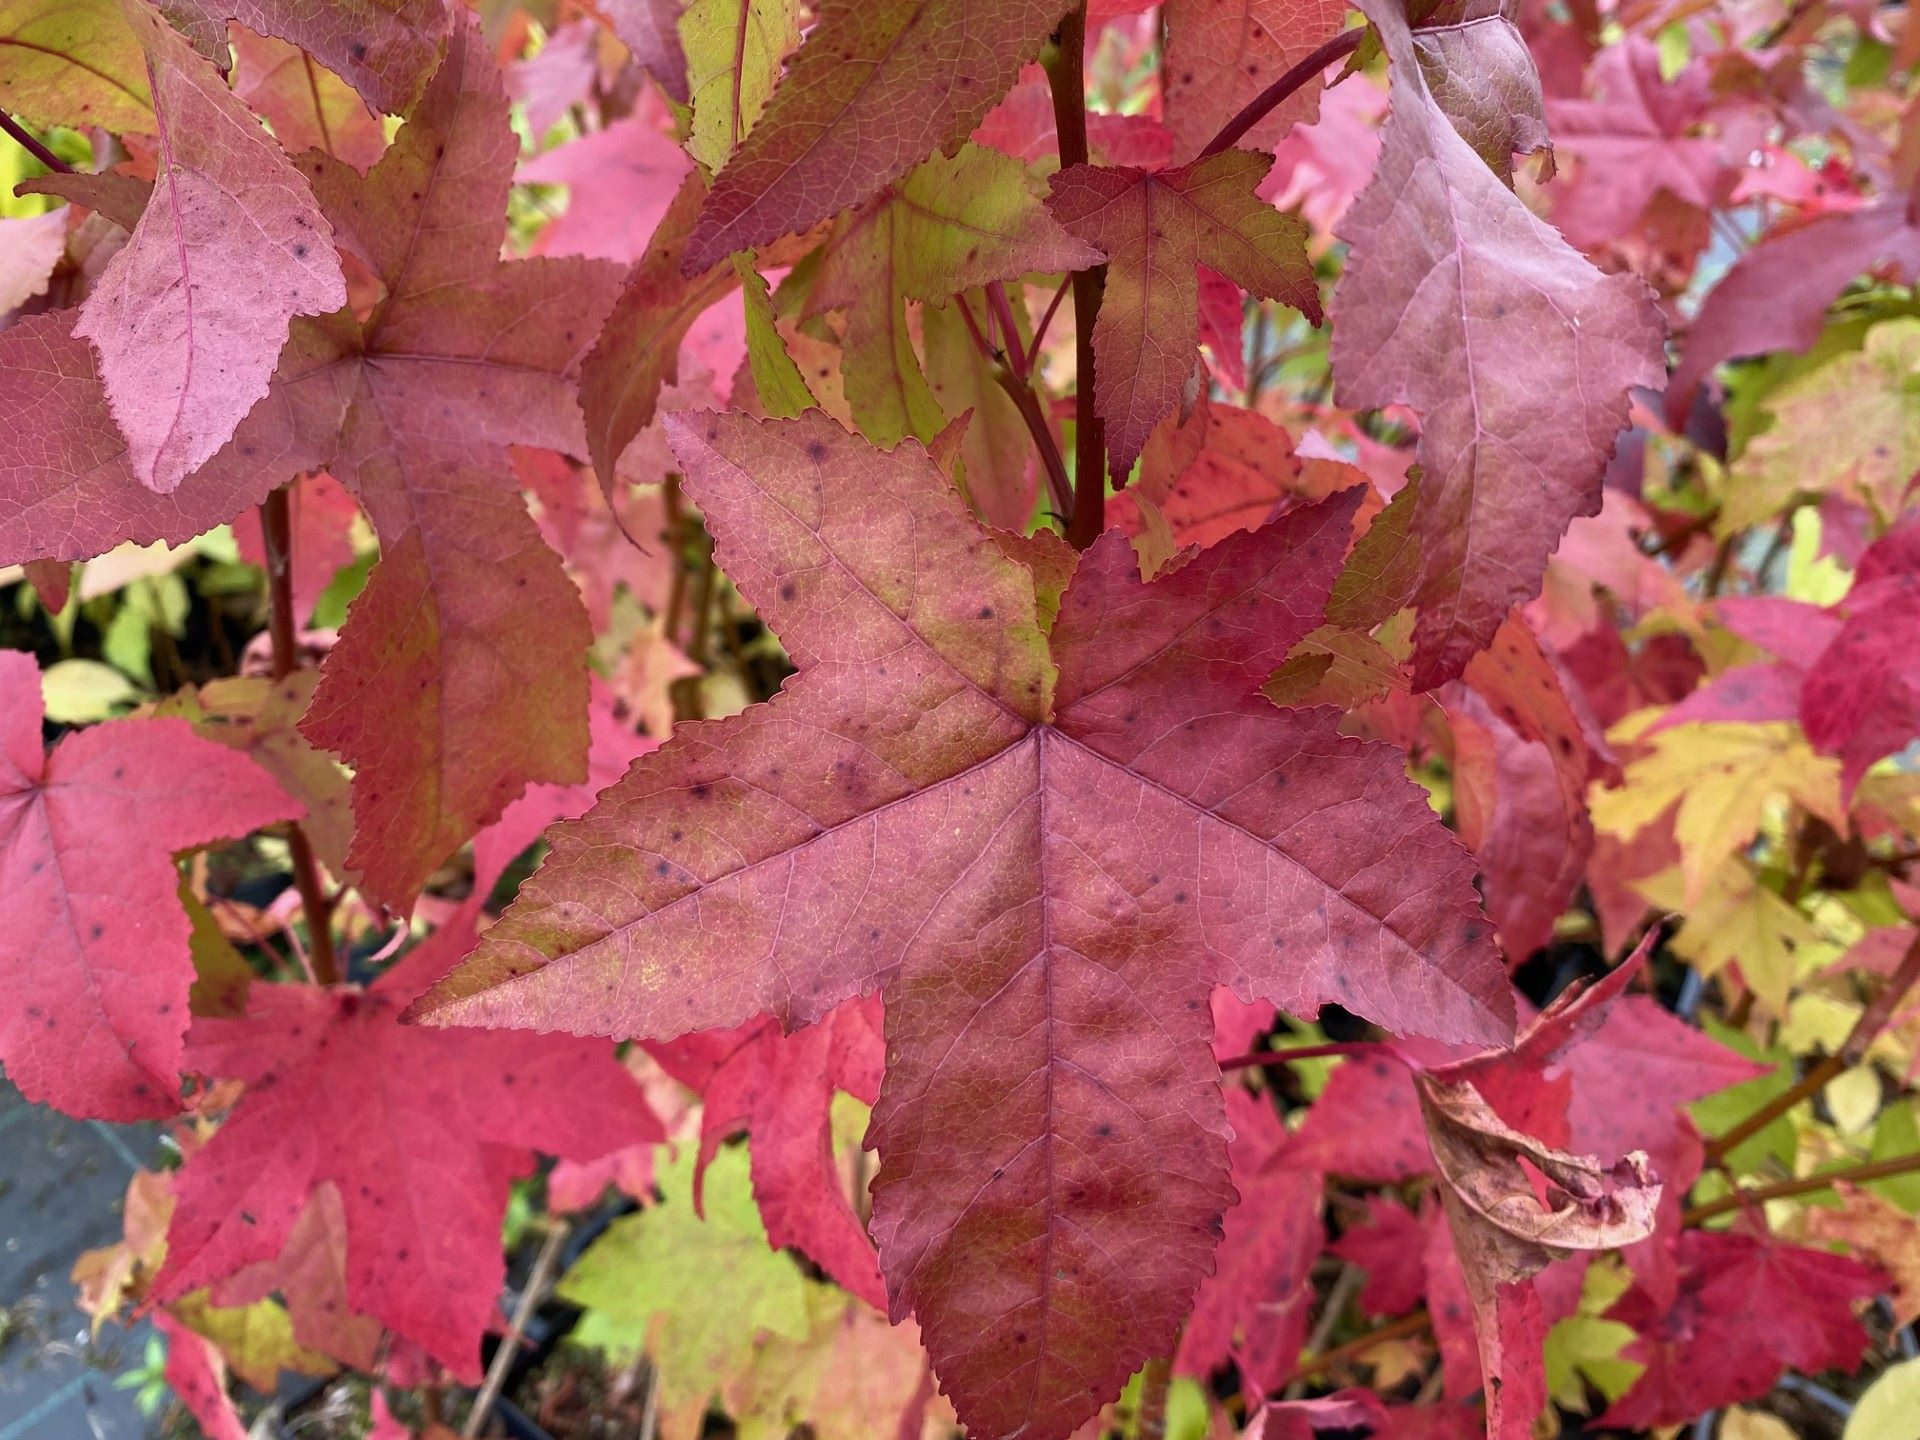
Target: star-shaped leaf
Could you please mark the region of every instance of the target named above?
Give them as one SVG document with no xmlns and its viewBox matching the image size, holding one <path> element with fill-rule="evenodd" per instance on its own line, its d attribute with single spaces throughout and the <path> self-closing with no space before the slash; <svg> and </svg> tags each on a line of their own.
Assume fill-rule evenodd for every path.
<svg viewBox="0 0 1920 1440">
<path fill-rule="evenodd" d="M 153 490 L 170 491 L 221 448 L 268 386 L 294 316 L 331 312 L 347 302 L 340 265 L 308 183 L 218 73 L 142 0 L 122 0 L 122 14 L 144 48 L 160 149 L 154 192 L 128 243 L 109 262 L 81 309 L 73 332 L 94 342 L 111 411 L 127 437 L 134 475 Z"/>
<path fill-rule="evenodd" d="M 302 431 L 327 438 L 329 471 L 355 493 L 381 540 L 382 555 L 327 661 L 302 731 L 355 767 L 356 845 L 349 858 L 370 895 L 404 909 L 435 866 L 531 782 L 576 782 L 584 777 L 588 624 L 574 587 L 528 515 L 505 457 L 509 441 L 580 453 L 585 441 L 570 379 L 612 301 L 613 266 L 583 259 L 497 260 L 516 149 L 499 72 L 470 20 L 452 33 L 445 62 L 387 153 L 364 179 L 344 163 L 310 151 L 302 160 L 344 247 L 382 282 L 385 294 L 364 322 L 344 313 L 297 327 L 284 383 Z"/>
<path fill-rule="evenodd" d="M 945 1388 L 972 1426 L 1061 1437 L 1111 1396 L 1141 1359 L 1170 1349 L 1230 1196 L 1208 1000 L 1215 984 L 1308 1013 L 1330 999 L 1400 1030 L 1499 1040 L 1510 1025 L 1507 990 L 1468 885 L 1468 864 L 1388 750 L 1340 738 L 1333 711 L 1277 711 L 1256 692 L 1291 643 L 1316 625 L 1346 544 L 1354 498 L 1343 495 L 1216 546 L 1154 586 L 1142 585 L 1124 536 L 1109 534 L 1081 563 L 1044 634 L 1031 573 L 964 514 L 945 474 L 912 442 L 883 455 L 812 413 L 783 423 L 724 416 L 669 417 L 668 431 L 723 568 L 782 638 L 801 672 L 775 700 L 729 720 L 684 728 L 553 839 L 553 855 L 471 960 L 420 1005 L 438 1023 L 484 1023 L 663 1038 L 771 1014 L 790 1027 L 816 1020 L 852 994 L 885 988 L 889 1063 L 869 1138 L 883 1156 L 872 1221 L 897 1317 L 914 1310 Z"/>
<path fill-rule="evenodd" d="M 418 1344 L 460 1378 L 478 1381 L 480 1337 L 494 1310 L 505 1268 L 497 1243 L 511 1180 L 533 1169 L 533 1148 L 577 1160 L 662 1137 L 639 1089 L 607 1046 L 561 1038 L 481 1036 L 400 1026 L 401 1009 L 471 941 L 471 919 L 455 919 L 365 992 L 300 985 L 255 985 L 245 1018 L 198 1020 L 188 1041 L 187 1065 L 210 1076 L 247 1082 L 247 1090 L 215 1137 L 189 1158 L 174 1181 L 178 1202 L 155 1294 L 163 1303 L 281 1253 L 321 1185 L 334 1185 L 345 1213 L 347 1302 Z"/>
<path fill-rule="evenodd" d="M 42 700 L 38 667 L 30 655 L 4 650 L 0 655 L 0 711 L 7 717 L 0 743 L 0 890 L 6 894 L 9 922 L 0 933 L 0 981 L 11 998 L 0 1010 L 0 1060 L 24 1095 L 74 1114 L 120 1121 L 160 1117 L 179 1109 L 179 1072 L 194 968 L 171 853 L 300 816 L 300 810 L 252 760 L 194 735 L 184 720 L 131 718 L 65 736 L 48 754 L 41 747 Z"/>
</svg>

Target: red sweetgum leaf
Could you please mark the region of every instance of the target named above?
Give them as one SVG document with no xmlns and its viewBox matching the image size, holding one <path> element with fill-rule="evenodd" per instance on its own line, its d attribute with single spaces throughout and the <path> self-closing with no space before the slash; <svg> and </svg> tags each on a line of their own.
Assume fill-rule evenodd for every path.
<svg viewBox="0 0 1920 1440">
<path fill-rule="evenodd" d="M 1741 256 L 1704 300 L 1688 329 L 1666 393 L 1669 422 L 1683 424 L 1702 382 L 1721 361 L 1778 350 L 1805 351 L 1819 338 L 1829 306 L 1853 278 L 1886 266 L 1896 279 L 1909 282 L 1920 275 L 1920 230 L 1910 222 L 1906 195 L 1897 195 L 1858 210 L 1822 216 L 1796 229 L 1772 233 Z"/>
<path fill-rule="evenodd" d="M 255 33 L 280 39 L 309 53 L 319 63 L 344 78 L 377 112 L 400 113 L 412 102 L 435 65 L 448 36 L 453 9 L 441 0 L 331 0 L 320 6 L 305 0 L 166 0 L 166 11 L 179 22 L 187 22 L 197 41 L 204 37 L 225 51 L 227 21 L 236 21 Z"/>
<path fill-rule="evenodd" d="M 1712 1409 L 1765 1395 L 1786 1369 L 1812 1375 L 1827 1370 L 1853 1371 L 1859 1364 L 1869 1340 L 1853 1309 L 1886 1287 L 1886 1277 L 1875 1267 L 1842 1256 L 1741 1233 L 1689 1229 L 1678 1237 L 1679 1285 L 1670 1305 L 1637 1287 L 1613 1305 L 1606 1316 L 1640 1332 L 1621 1354 L 1648 1367 L 1632 1389 L 1599 1418 L 1601 1426 L 1634 1429 L 1679 1424 Z"/>
<path fill-rule="evenodd" d="M 1628 389 L 1661 383 L 1660 323 L 1643 284 L 1632 276 L 1604 276 L 1524 207 L 1470 143 L 1489 122 L 1483 113 L 1466 111 L 1471 137 L 1456 128 L 1457 97 L 1430 88 L 1401 0 L 1370 0 L 1366 7 L 1391 61 L 1392 106 L 1375 175 L 1338 228 L 1353 250 L 1335 295 L 1331 357 L 1339 404 L 1361 409 L 1404 402 L 1421 413 L 1421 480 L 1412 528 L 1423 551 L 1414 660 L 1415 685 L 1425 689 L 1454 676 L 1492 637 L 1514 603 L 1536 592 L 1547 560 L 1572 518 L 1597 510 L 1604 467 L 1628 415 Z M 1495 94 L 1513 89 L 1515 76 L 1477 77 Z M 1507 31 L 1509 22 L 1494 15 L 1471 23 Z M 1506 109 L 1505 134 L 1525 136 Z M 1514 64 L 1528 63 L 1524 46 L 1509 50 Z"/>
<path fill-rule="evenodd" d="M 1166 7 L 1165 109 L 1178 156 L 1195 157 L 1246 104 L 1343 28 L 1347 7 L 1339 0 L 1170 0 Z M 1270 150 L 1294 124 L 1311 123 L 1318 111 L 1320 80 L 1316 76 L 1263 118 L 1243 139 L 1248 149 Z"/>
<path fill-rule="evenodd" d="M 668 432 L 723 569 L 781 638 L 800 671 L 774 700 L 726 720 L 683 726 L 578 821 L 552 832 L 553 854 L 468 962 L 415 1007 L 432 1021 L 665 1038 L 769 1015 L 794 1028 L 875 987 L 886 994 L 888 1065 L 868 1140 L 882 1155 L 872 1220 L 896 1318 L 915 1311 L 944 1386 L 969 1425 L 1046 1440 L 1072 1431 L 1145 1359 L 1170 1350 L 1230 1199 L 1223 1113 L 1210 1047 L 1213 985 L 1308 1013 L 1330 999 L 1398 1029 L 1499 1041 L 1509 1026 L 1508 991 L 1472 898 L 1466 859 L 1405 777 L 1398 752 L 1339 737 L 1334 713 L 1277 711 L 1256 694 L 1270 669 L 1317 621 L 1346 543 L 1353 498 L 1337 497 L 1214 547 L 1157 584 L 1142 585 L 1124 536 L 1110 535 L 1084 556 L 1044 634 L 1033 577 L 965 514 L 947 476 L 911 441 L 885 455 L 815 414 L 773 423 L 720 414 L 668 417 Z"/>
<path fill-rule="evenodd" d="M 1581 883 L 1595 836 L 1584 802 L 1584 789 L 1568 791 L 1548 749 L 1516 733 L 1475 693 L 1466 691 L 1444 705 L 1453 741 L 1453 790 L 1458 833 L 1480 861 L 1482 893 L 1508 957 L 1518 963 L 1545 946 Z"/>
<path fill-rule="evenodd" d="M 1174 1360 L 1178 1372 L 1204 1379 L 1230 1358 L 1235 1362 L 1247 1392 L 1271 1393 L 1293 1374 L 1306 1339 L 1315 1297 L 1310 1272 L 1327 1239 L 1321 1222 L 1324 1176 L 1273 1162 L 1288 1138 L 1269 1098 L 1232 1086 L 1225 1091 L 1227 1117 L 1235 1132 L 1228 1151 L 1238 1200 L 1227 1210 L 1213 1274 L 1200 1284 Z"/>
<path fill-rule="evenodd" d="M 621 1147 L 665 1138 L 637 1086 L 605 1045 L 560 1038 L 462 1034 L 399 1025 L 398 1016 L 420 987 L 472 941 L 470 914 L 444 927 L 368 990 L 256 984 L 245 1019 L 199 1019 L 188 1041 L 187 1064 L 212 1077 L 245 1081 L 248 1088 L 214 1138 L 189 1158 L 173 1181 L 178 1202 L 154 1295 L 162 1303 L 281 1254 L 321 1185 L 336 1186 L 344 1210 L 347 1302 L 420 1346 L 464 1382 L 480 1379 L 480 1338 L 494 1312 L 504 1270 L 498 1239 L 511 1181 L 533 1170 L 533 1147 L 565 1158 L 592 1159 Z"/>
<path fill-rule="evenodd" d="M 835 1091 L 845 1091 L 870 1105 L 877 1098 L 884 1066 L 879 1005 L 871 999 L 842 1005 L 824 1020 L 786 1035 L 772 1020 L 758 1020 L 738 1030 L 705 1033 L 647 1047 L 666 1072 L 700 1093 L 703 1101 L 700 1153 L 694 1177 L 694 1202 L 701 1205 L 704 1171 L 721 1143 L 735 1134 L 747 1134 L 754 1192 L 771 1247 L 797 1247 L 846 1290 L 883 1312 L 888 1304 L 873 1245 L 850 1203 L 833 1155 L 830 1108 Z"/>
<path fill-rule="evenodd" d="M 1068 6 L 1058 0 L 821 0 L 817 20 L 759 119 L 719 174 L 686 247 L 683 266 L 690 276 L 712 269 L 731 254 L 801 230 L 865 199 L 935 152 L 955 149 L 1013 83 L 1022 62 L 1032 59 Z"/>
<path fill-rule="evenodd" d="M 209 1440 L 248 1440 L 248 1432 L 226 1391 L 226 1363 L 215 1346 L 169 1314 L 162 1312 L 155 1316 L 155 1324 L 168 1343 L 163 1378 Z"/>
<path fill-rule="evenodd" d="M 1904 749 L 1920 732 L 1920 655 L 1912 641 L 1920 618 L 1920 523 L 1909 518 L 1887 533 L 1863 554 L 1853 590 L 1837 608 L 1841 626 L 1806 674 L 1797 712 L 1811 744 L 1842 759 L 1843 792 L 1849 796 L 1874 762 Z"/>
<path fill-rule="evenodd" d="M 0 1051 L 8 1076 L 27 1098 L 79 1116 L 120 1121 L 159 1118 L 179 1110 L 179 1073 L 194 967 L 171 854 L 299 816 L 302 811 L 251 760 L 197 737 L 183 720 L 127 719 L 69 734 L 42 753 L 40 674 L 32 655 L 0 650 L 0 711 L 6 718 L 0 741 L 0 893 L 6 894 L 9 922 L 0 935 L 0 981 L 11 998 L 0 1012 Z"/>
<path fill-rule="evenodd" d="M 163 494 L 217 453 L 268 386 L 294 316 L 327 312 L 347 303 L 340 264 L 306 180 L 222 79 L 144 0 L 122 0 L 121 12 L 144 46 L 160 147 L 154 193 L 126 246 L 114 255 L 80 309 L 74 333 L 94 343 L 111 411 L 127 438 L 134 475 Z"/>
<path fill-rule="evenodd" d="M 296 327 L 289 390 L 301 429 L 330 445 L 326 468 L 355 493 L 380 539 L 383 552 L 325 664 L 303 732 L 353 765 L 356 839 L 349 857 L 369 896 L 402 911 L 437 864 L 532 782 L 576 782 L 584 775 L 588 627 L 577 592 L 525 509 L 505 454 L 509 442 L 579 452 L 585 443 L 571 379 L 612 300 L 613 266 L 581 259 L 498 260 L 516 149 L 499 72 L 472 21 L 463 18 L 450 39 L 446 60 L 388 151 L 367 176 L 316 152 L 301 158 L 342 244 L 384 285 L 384 297 L 363 323 L 347 312 Z"/>
<path fill-rule="evenodd" d="M 1369 1217 L 1363 1223 L 1349 1224 L 1327 1248 L 1329 1253 L 1360 1266 L 1366 1273 L 1366 1282 L 1358 1297 L 1365 1312 L 1379 1318 L 1407 1313 L 1420 1302 L 1425 1285 L 1422 1257 L 1430 1229 L 1431 1212 L 1418 1216 L 1390 1195 L 1369 1195 L 1363 1200 Z"/>
<path fill-rule="evenodd" d="M 1661 192 L 1704 212 L 1720 202 L 1726 180 L 1736 172 L 1721 161 L 1722 140 L 1699 133 L 1713 106 L 1709 66 L 1698 62 L 1666 79 L 1658 44 L 1642 34 L 1629 34 L 1598 52 L 1588 69 L 1586 96 L 1556 97 L 1547 108 L 1560 145 L 1580 162 L 1576 178 L 1562 186 L 1552 211 L 1566 234 L 1577 246 L 1597 246 L 1628 233 Z"/>
<path fill-rule="evenodd" d="M 1276 505 L 1296 496 L 1302 468 L 1290 435 L 1258 412 L 1217 401 L 1202 401 L 1182 423 L 1164 422 L 1155 429 L 1142 450 L 1140 476 L 1108 504 L 1108 522 L 1138 536 L 1145 526 L 1140 502 L 1147 501 L 1160 510 L 1176 546 L 1198 545 L 1205 548 L 1238 531 L 1255 529 L 1274 513 Z"/>
<path fill-rule="evenodd" d="M 1317 287 L 1305 247 L 1306 229 L 1297 218 L 1282 214 L 1254 193 L 1271 166 L 1271 157 L 1229 150 L 1167 171 L 1075 165 L 1051 177 L 1051 208 L 1067 232 L 1097 248 L 1108 260 L 1105 294 L 1092 332 L 1096 356 L 1095 403 L 1105 425 L 1112 473 L 1123 482 L 1155 426 L 1179 404 L 1196 367 L 1200 324 L 1198 266 L 1206 265 L 1253 294 L 1285 302 L 1317 324 L 1321 318 Z"/>
</svg>

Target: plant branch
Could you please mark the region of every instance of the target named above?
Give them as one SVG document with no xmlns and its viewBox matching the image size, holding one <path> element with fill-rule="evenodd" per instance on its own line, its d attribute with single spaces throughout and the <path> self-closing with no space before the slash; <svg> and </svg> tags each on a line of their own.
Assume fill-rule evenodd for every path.
<svg viewBox="0 0 1920 1440">
<path fill-rule="evenodd" d="M 290 485 L 283 485 L 271 493 L 261 506 L 261 526 L 267 562 L 272 679 L 276 682 L 286 679 L 298 666 L 298 637 L 292 590 L 292 533 Z M 300 821 L 289 822 L 288 837 L 294 877 L 306 917 L 311 968 L 315 982 L 324 986 L 338 983 L 341 976 L 331 937 L 332 897 L 328 895 L 312 845 Z"/>
<path fill-rule="evenodd" d="M 1771 1099 L 1726 1132 L 1706 1144 L 1707 1163 L 1718 1165 L 1730 1151 L 1802 1102 L 1815 1095 L 1840 1074 L 1862 1062 L 1873 1042 L 1890 1022 L 1898 1006 L 1920 978 L 1920 929 L 1885 985 L 1860 1014 L 1839 1051 L 1818 1061 L 1792 1086 Z"/>
<path fill-rule="evenodd" d="M 1365 26 L 1345 31 L 1318 47 L 1255 96 L 1216 135 L 1199 154 L 1201 159 L 1230 149 L 1272 111 L 1330 65 L 1354 52 L 1366 32 Z"/>
<path fill-rule="evenodd" d="M 1073 506 L 1072 482 L 1066 470 L 1063 456 L 1044 410 L 1027 377 L 1015 375 L 1009 357 L 994 345 L 982 331 L 963 295 L 955 299 L 956 306 L 976 347 L 988 363 L 993 378 L 1014 405 L 1027 428 L 1041 458 L 1054 508 L 1063 519 L 1071 513 Z"/>
<path fill-rule="evenodd" d="M 0 110 L 0 128 L 25 149 L 46 168 L 57 173 L 68 174 L 74 173 L 73 167 L 50 150 L 10 115 Z"/>
<path fill-rule="evenodd" d="M 1253 1052 L 1221 1061 L 1219 1067 L 1224 1072 L 1253 1067 L 1276 1067 L 1298 1061 L 1337 1056 L 1350 1056 L 1384 1054 L 1393 1055 L 1392 1049 L 1377 1042 L 1363 1041 L 1359 1042 L 1337 1042 L 1280 1050 Z"/>
<path fill-rule="evenodd" d="M 1920 1171 L 1920 1153 L 1871 1162 L 1851 1163 L 1803 1177 L 1743 1189 L 1690 1208 L 1683 1213 L 1683 1224 L 1692 1225 L 1765 1201 L 1818 1192 L 1840 1182 L 1862 1182 L 1893 1177 Z"/>
<path fill-rule="evenodd" d="M 526 1327 L 549 1287 L 570 1227 L 563 1221 L 551 1223 L 515 1307 L 508 1330 L 493 1355 L 482 1386 L 473 1403 L 461 1431 L 463 1440 L 475 1440 L 502 1390 L 513 1361 L 523 1342 Z"/>
<path fill-rule="evenodd" d="M 1042 345 L 1053 320 L 1072 284 L 1072 277 L 1070 274 L 1062 280 L 1037 325 L 1026 355 L 1026 364 L 1029 374 L 1038 359 Z"/>
<path fill-rule="evenodd" d="M 1296 1382 L 1355 1358 L 1385 1342 L 1419 1334 L 1431 1324 L 1429 1313 L 1421 1308 L 1332 1349 L 1304 1357 L 1291 1379 Z"/>
<path fill-rule="evenodd" d="M 1074 503 L 1068 516 L 1067 539 L 1077 549 L 1086 550 L 1105 528 L 1106 465 L 1104 427 L 1095 408 L 1096 368 L 1092 337 L 1105 286 L 1106 266 L 1075 272 L 1071 278 L 1075 309 L 1076 358 Z M 1086 2 L 1081 0 L 1066 17 L 1041 57 L 1051 91 L 1061 169 L 1089 162 L 1084 84 Z"/>
</svg>

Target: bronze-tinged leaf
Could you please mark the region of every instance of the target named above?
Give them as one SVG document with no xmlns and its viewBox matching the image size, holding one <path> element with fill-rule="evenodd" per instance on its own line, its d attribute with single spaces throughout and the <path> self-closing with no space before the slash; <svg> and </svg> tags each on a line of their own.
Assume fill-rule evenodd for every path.
<svg viewBox="0 0 1920 1440">
<path fill-rule="evenodd" d="M 1661 324 L 1642 282 L 1629 275 L 1602 275 L 1511 193 L 1474 147 L 1491 143 L 1488 112 L 1432 87 L 1401 0 L 1368 0 L 1367 8 L 1392 64 L 1392 107 L 1375 176 L 1339 227 L 1352 255 L 1334 296 L 1331 356 L 1339 404 L 1364 409 L 1404 402 L 1421 413 L 1421 480 L 1412 526 L 1422 554 L 1414 661 L 1415 683 L 1425 689 L 1452 677 L 1488 642 L 1514 604 L 1536 593 L 1548 557 L 1575 516 L 1597 511 L 1603 469 L 1627 417 L 1629 389 L 1662 380 Z M 1533 143 L 1532 130 L 1509 119 L 1505 143 Z M 1495 14 L 1470 23 L 1499 30 L 1509 23 Z M 1509 74 L 1498 81 L 1503 92 L 1526 89 Z"/>
<path fill-rule="evenodd" d="M 347 303 L 340 262 L 306 179 L 217 73 L 142 0 L 122 0 L 122 15 L 144 48 L 159 144 L 155 190 L 127 244 L 109 262 L 80 310 L 74 333 L 94 343 L 111 412 L 128 440 L 130 465 L 140 483 L 165 494 L 217 453 L 268 387 L 294 316 L 329 312 Z"/>
<path fill-rule="evenodd" d="M 1218 544 L 1160 582 L 1142 584 L 1125 537 L 1112 533 L 1081 558 L 1046 634 L 1032 571 L 966 515 L 946 474 L 912 441 L 883 454 L 815 412 L 781 423 L 718 415 L 669 416 L 666 427 L 725 571 L 784 642 L 800 671 L 774 700 L 729 719 L 682 726 L 578 821 L 551 832 L 552 854 L 472 958 L 415 1007 L 430 1021 L 666 1038 L 771 1014 L 788 1028 L 819 1019 L 853 994 L 884 991 L 888 1065 L 869 1138 L 882 1155 L 872 1220 L 895 1317 L 915 1312 L 943 1385 L 970 1427 L 1053 1440 L 1078 1426 L 1148 1355 L 1168 1353 L 1214 1248 L 1230 1189 L 1209 1002 L 1216 984 L 1308 1014 L 1329 999 L 1391 1026 L 1461 1039 L 1505 1039 L 1512 1011 L 1464 855 L 1405 777 L 1398 752 L 1339 737 L 1333 713 L 1277 711 L 1257 687 L 1319 616 L 1348 540 L 1354 496 L 1339 496 Z"/>
<path fill-rule="evenodd" d="M 166 0 L 165 11 L 200 43 L 225 50 L 227 21 L 236 20 L 248 29 L 299 47 L 352 85 L 376 112 L 397 113 L 406 110 L 430 75 L 448 37 L 454 8 L 439 0 L 331 0 L 319 5 L 309 0 Z"/>
<path fill-rule="evenodd" d="M 586 776 L 588 623 L 576 589 L 528 515 L 504 452 L 510 442 L 581 453 L 586 443 L 573 378 L 614 297 L 615 266 L 577 258 L 500 261 L 506 201 L 517 151 L 500 74 L 471 19 L 460 21 L 449 42 L 446 59 L 392 144 L 367 176 L 315 151 L 301 157 L 342 246 L 384 284 L 384 299 L 363 322 L 348 312 L 296 326 L 284 387 L 301 429 L 331 447 L 322 462 L 358 499 L 380 539 L 382 555 L 327 660 L 302 732 L 354 766 L 355 841 L 348 858 L 367 894 L 403 911 L 438 864 L 532 783 L 575 783 Z"/>
<path fill-rule="evenodd" d="M 1205 265 L 1252 293 L 1289 304 L 1317 324 L 1320 318 L 1318 291 L 1305 247 L 1306 230 L 1298 218 L 1280 213 L 1255 193 L 1272 164 L 1271 157 L 1228 150 L 1169 171 L 1076 166 L 1052 176 L 1051 208 L 1065 229 L 1108 257 L 1105 293 L 1093 333 L 1096 364 L 1095 403 L 1104 422 L 1112 474 L 1123 482 L 1155 426 L 1179 404 L 1195 373 L 1200 332 L 1198 266 Z"/>
<path fill-rule="evenodd" d="M 956 147 L 1011 86 L 1022 63 L 1034 57 L 1067 6 L 1054 0 L 822 0 L 818 19 L 759 120 L 720 173 L 687 245 L 683 265 L 689 276 L 706 272 L 735 252 L 805 228 L 865 199 L 938 150 Z"/>
</svg>

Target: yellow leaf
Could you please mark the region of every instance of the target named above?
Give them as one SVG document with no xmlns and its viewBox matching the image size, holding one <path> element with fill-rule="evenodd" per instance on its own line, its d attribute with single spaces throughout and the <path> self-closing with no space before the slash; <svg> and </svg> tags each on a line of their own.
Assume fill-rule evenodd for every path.
<svg viewBox="0 0 1920 1440">
<path fill-rule="evenodd" d="M 1844 832 L 1848 825 L 1840 799 L 1838 762 L 1813 751 L 1796 726 L 1784 723 L 1706 723 L 1680 725 L 1653 735 L 1651 752 L 1627 765 L 1621 787 L 1594 791 L 1591 808 L 1595 828 L 1625 841 L 1677 804 L 1674 832 L 1681 854 L 1687 908 L 1698 902 L 1720 863 L 1753 842 L 1771 808 L 1789 799 Z"/>
<path fill-rule="evenodd" d="M 1842 1440 L 1920 1440 L 1920 1359 L 1913 1359 L 1888 1369 L 1861 1398 L 1847 1424 Z"/>
<path fill-rule="evenodd" d="M 180 1321 L 220 1349 L 234 1373 L 258 1391 L 273 1392 L 281 1369 L 312 1375 L 331 1375 L 337 1367 L 328 1357 L 299 1345 L 294 1338 L 291 1320 L 285 1308 L 276 1300 L 264 1299 L 246 1306 L 216 1307 L 209 1302 L 206 1291 L 197 1291 L 168 1306 Z"/>
<path fill-rule="evenodd" d="M 1806 917 L 1776 893 L 1759 884 L 1745 865 L 1730 865 L 1710 877 L 1704 894 L 1688 909 L 1677 871 L 1668 870 L 1635 887 L 1655 905 L 1686 912 L 1685 922 L 1671 942 L 1673 950 L 1709 976 L 1736 961 L 1745 981 L 1776 1014 L 1787 1014 L 1790 989 L 1807 964 L 1801 950 L 1819 939 L 1817 930 Z"/>
<path fill-rule="evenodd" d="M 1730 1408 L 1721 1419 L 1718 1431 L 1719 1440 L 1798 1440 L 1796 1433 L 1786 1422 L 1770 1414 L 1735 1406 Z"/>
<path fill-rule="evenodd" d="M 1839 493 L 1871 505 L 1882 518 L 1897 514 L 1908 482 L 1920 463 L 1920 395 L 1909 381 L 1920 362 L 1920 319 L 1900 317 L 1872 327 L 1861 350 L 1842 353 L 1783 385 L 1767 405 L 1775 417 L 1772 426 L 1753 440 L 1734 467 L 1717 530 L 1731 536 L 1771 518 L 1798 494 Z"/>
</svg>

